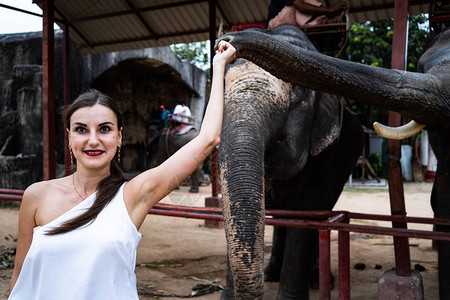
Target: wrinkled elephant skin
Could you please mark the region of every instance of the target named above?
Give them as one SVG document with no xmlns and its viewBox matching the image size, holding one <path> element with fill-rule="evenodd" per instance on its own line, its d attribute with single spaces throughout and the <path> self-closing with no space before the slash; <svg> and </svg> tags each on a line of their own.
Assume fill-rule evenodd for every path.
<svg viewBox="0 0 450 300">
<path fill-rule="evenodd" d="M 222 187 L 224 223 L 228 247 L 229 271 L 226 290 L 222 294 L 222 299 L 263 299 L 264 280 L 279 281 L 278 299 L 308 299 L 308 280 L 316 261 L 318 239 L 316 231 L 290 228 L 275 228 L 271 259 L 264 275 L 263 255 L 265 207 L 295 210 L 331 210 L 336 202 L 348 177 L 356 163 L 362 148 L 362 128 L 360 123 L 345 106 L 345 99 L 336 96 L 306 89 L 281 80 L 247 60 L 239 59 L 227 68 L 225 80 L 225 106 L 223 127 L 219 152 L 220 176 Z M 269 35 L 274 39 L 286 42 L 315 51 L 313 46 L 301 30 L 293 27 L 270 30 Z"/>
<path fill-rule="evenodd" d="M 418 62 L 418 72 L 410 72 L 378 68 L 333 58 L 323 55 L 275 38 L 270 32 L 254 31 L 248 31 L 233 33 L 221 38 L 231 41 L 237 50 L 237 56 L 245 58 L 255 63 L 279 78 L 312 89 L 354 99 L 369 104 L 395 111 L 407 116 L 422 124 L 427 125 L 430 143 L 436 155 L 438 162 L 436 174 L 431 197 L 431 204 L 436 217 L 443 218 L 450 218 L 450 29 L 436 36 Z M 450 299 L 450 242 L 438 241 L 439 270 L 439 287 L 440 299 Z M 439 231 L 450 232 L 450 228 L 446 226 L 436 226 Z"/>
</svg>

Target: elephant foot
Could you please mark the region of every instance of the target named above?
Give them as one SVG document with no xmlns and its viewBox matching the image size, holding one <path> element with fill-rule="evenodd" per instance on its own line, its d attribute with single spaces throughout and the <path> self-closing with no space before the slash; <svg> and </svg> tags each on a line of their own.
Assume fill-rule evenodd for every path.
<svg viewBox="0 0 450 300">
<path fill-rule="evenodd" d="M 303 294 L 292 294 L 283 290 L 279 289 L 277 295 L 277 300 L 309 300 L 309 292 L 307 291 Z"/>
<path fill-rule="evenodd" d="M 189 192 L 192 193 L 198 193 L 199 191 L 199 187 L 192 187 L 194 186 L 190 187 Z"/>
<path fill-rule="evenodd" d="M 264 274 L 264 281 L 269 282 L 278 282 L 280 281 L 281 269 L 282 268 L 269 264 L 266 268 Z"/>
</svg>

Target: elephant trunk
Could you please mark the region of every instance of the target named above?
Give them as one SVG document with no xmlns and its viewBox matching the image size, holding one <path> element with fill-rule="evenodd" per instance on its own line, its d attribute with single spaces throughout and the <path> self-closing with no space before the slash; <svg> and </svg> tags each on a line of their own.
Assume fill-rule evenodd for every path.
<svg viewBox="0 0 450 300">
<path fill-rule="evenodd" d="M 238 129 L 240 133 L 233 136 L 232 140 L 226 139 L 221 142 L 219 154 L 220 168 L 220 174 L 222 186 L 224 222 L 228 248 L 228 256 L 234 280 L 235 299 L 262 299 L 264 290 L 263 279 L 263 255 L 265 218 L 264 197 L 264 187 L 263 144 L 262 140 L 244 132 Z"/>
<path fill-rule="evenodd" d="M 446 75 L 440 74 L 426 74 L 379 68 L 342 60 L 331 57 L 293 45 L 284 41 L 276 39 L 261 31 L 243 31 L 228 34 L 220 38 L 229 41 L 236 47 L 238 56 L 249 60 L 260 66 L 278 78 L 312 89 L 355 99 L 361 102 L 395 111 L 408 116 L 423 124 L 438 124 L 443 122 L 447 123 L 450 118 L 450 108 L 447 104 L 450 100 L 450 89 L 443 83 Z"/>
<path fill-rule="evenodd" d="M 247 61 L 240 60 L 228 68 L 225 79 L 225 99 L 224 116 L 219 154 L 220 174 L 222 189 L 224 222 L 228 248 L 230 267 L 233 274 L 235 295 L 236 299 L 262 299 L 264 290 L 263 279 L 263 270 L 264 266 L 263 255 L 265 218 L 264 179 L 264 153 L 266 145 L 270 142 L 278 129 L 274 123 L 288 112 L 290 92 L 292 88 L 291 84 L 283 82 L 255 65 Z"/>
</svg>

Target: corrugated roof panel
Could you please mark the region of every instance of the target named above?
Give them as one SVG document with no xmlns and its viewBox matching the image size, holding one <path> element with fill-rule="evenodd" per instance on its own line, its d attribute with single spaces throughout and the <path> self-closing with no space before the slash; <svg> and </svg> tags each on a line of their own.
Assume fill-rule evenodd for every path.
<svg viewBox="0 0 450 300">
<path fill-rule="evenodd" d="M 174 34 L 172 33 L 177 32 L 181 33 L 187 30 L 189 26 L 190 25 L 186 24 L 183 25 L 183 21 L 181 20 L 180 19 L 179 14 L 176 12 L 171 10 L 171 12 L 167 11 L 161 21 L 164 25 L 163 28 L 165 29 L 164 32 L 166 34 Z"/>
<path fill-rule="evenodd" d="M 170 10 L 170 14 L 173 16 L 171 21 L 176 31 L 182 31 L 180 32 L 186 31 L 190 31 L 198 29 L 197 27 L 196 29 L 192 21 L 193 20 L 187 20 L 185 12 L 185 8 L 182 9 L 178 8 L 174 8 Z M 194 19 L 197 16 L 193 16 Z"/>
<path fill-rule="evenodd" d="M 84 0 L 70 1 L 68 2 L 73 2 L 74 7 L 77 5 L 84 9 L 86 15 L 97 15 L 104 14 L 121 11 L 130 9 L 126 2 L 121 0 L 96 1 Z"/>
<path fill-rule="evenodd" d="M 71 19 L 76 19 L 80 18 L 100 15 L 127 10 L 129 9 L 128 5 L 122 0 L 95 1 L 84 0 L 74 1 L 61 1 L 55 0 L 55 6 L 66 14 Z"/>
<path fill-rule="evenodd" d="M 202 4 L 204 5 L 200 5 L 190 6 L 186 7 L 182 14 L 183 18 L 183 22 L 188 25 L 190 30 L 196 30 L 202 28 L 209 27 L 209 13 L 208 8 L 206 4 Z"/>
<path fill-rule="evenodd" d="M 86 51 L 91 53 L 147 47 L 164 46 L 171 44 L 205 40 L 209 38 L 209 14 L 208 1 L 193 3 L 183 0 L 130 0 L 133 6 L 138 10 L 144 8 L 152 8 L 151 10 L 141 11 L 141 15 L 152 31 L 160 37 L 158 40 L 154 39 L 147 28 L 135 14 L 125 0 L 92 1 L 88 0 L 71 1 L 67 0 L 55 0 L 55 6 L 66 17 L 70 20 L 77 20 L 110 13 L 126 12 L 126 14 L 93 20 L 74 23 L 75 28 L 92 44 L 105 44 L 94 49 L 87 48 Z M 222 17 L 220 10 L 224 13 L 225 17 L 232 25 L 266 21 L 268 7 L 270 0 L 217 0 L 217 27 Z M 350 23 L 384 19 L 393 17 L 394 0 L 346 0 L 350 7 Z M 423 4 L 410 6 L 410 14 L 413 15 L 428 11 L 428 0 L 423 0 Z M 71 38 L 77 45 L 86 46 L 86 41 L 72 29 Z M 198 32 L 203 30 L 204 33 L 184 34 L 188 32 Z M 330 0 L 331 6 L 339 0 Z M 184 4 L 178 7 L 170 4 Z M 154 9 L 162 6 L 167 6 L 162 9 Z M 113 45 L 114 41 L 119 43 Z"/>
<path fill-rule="evenodd" d="M 151 19 L 157 34 L 160 35 L 166 35 L 174 32 L 178 32 L 179 30 L 179 25 L 177 20 L 173 20 L 175 19 L 169 12 L 169 10 L 163 10 L 159 11 L 153 11 L 149 14 Z"/>
<path fill-rule="evenodd" d="M 165 30 L 167 30 L 168 29 L 164 27 L 160 19 L 161 15 L 162 14 L 156 14 L 155 12 L 151 11 L 150 12 L 146 12 L 142 14 L 143 18 L 144 18 L 155 33 L 159 34 Z"/>
<path fill-rule="evenodd" d="M 118 40 L 125 39 L 131 39 L 140 38 L 146 36 L 150 36 L 148 35 L 144 26 L 135 16 L 123 16 L 119 17 L 113 18 L 105 20 L 104 25 L 108 28 L 109 34 L 109 40 L 120 39 Z"/>
</svg>

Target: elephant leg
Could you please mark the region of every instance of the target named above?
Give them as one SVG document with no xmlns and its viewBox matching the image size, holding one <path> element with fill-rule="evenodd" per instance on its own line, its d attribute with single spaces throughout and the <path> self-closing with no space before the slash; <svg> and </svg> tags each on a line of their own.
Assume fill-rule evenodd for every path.
<svg viewBox="0 0 450 300">
<path fill-rule="evenodd" d="M 190 193 L 197 193 L 199 192 L 200 180 L 202 173 L 201 167 L 200 166 L 192 173 L 191 178 L 191 186 L 189 190 Z"/>
<path fill-rule="evenodd" d="M 286 231 L 286 227 L 282 227 L 274 226 L 273 239 L 271 255 L 269 263 L 265 270 L 265 281 L 270 282 L 279 282 L 282 267 L 283 259 L 285 244 Z"/>
<path fill-rule="evenodd" d="M 230 266 L 229 260 L 227 258 L 227 270 L 226 285 L 224 289 L 221 294 L 221 300 L 233 300 L 235 299 L 234 292 L 234 282 L 232 272 Z"/>
<path fill-rule="evenodd" d="M 286 233 L 284 257 L 278 293 L 277 300 L 289 300 L 293 299 L 300 300 L 305 300 L 309 299 L 309 277 L 316 260 L 317 247 L 318 243 L 318 234 L 316 230 L 292 228 L 287 228 Z"/>
<path fill-rule="evenodd" d="M 436 218 L 443 218 L 450 219 L 450 174 L 446 171 L 450 169 L 450 154 L 446 154 L 446 159 L 439 160 L 436 176 L 431 195 L 431 204 Z M 444 241 L 438 241 L 438 256 L 439 278 L 439 291 L 440 299 L 450 299 L 450 242 Z M 450 232 L 450 226 L 438 226 L 435 228 L 440 232 Z"/>
<path fill-rule="evenodd" d="M 450 242 L 444 241 L 438 241 L 438 256 L 439 278 L 439 291 L 440 299 L 449 299 L 450 295 Z M 443 228 L 439 228 L 439 231 L 443 231 Z M 446 231 L 449 232 L 448 228 Z"/>
<path fill-rule="evenodd" d="M 450 242 L 446 241 L 438 241 L 438 257 L 439 279 L 439 291 L 440 299 L 450 299 Z M 442 197 L 442 192 L 438 194 L 433 186 L 432 201 L 435 200 L 435 217 L 440 218 L 450 218 L 450 202 L 447 195 L 444 200 Z M 437 226 L 436 229 L 440 232 L 450 232 L 449 226 Z"/>
</svg>

